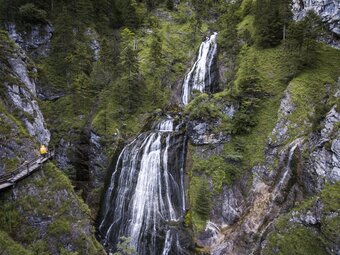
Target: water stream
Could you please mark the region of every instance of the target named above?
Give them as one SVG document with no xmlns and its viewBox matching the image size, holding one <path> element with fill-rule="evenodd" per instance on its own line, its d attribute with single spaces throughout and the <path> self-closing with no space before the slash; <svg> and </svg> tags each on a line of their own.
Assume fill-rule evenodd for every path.
<svg viewBox="0 0 340 255">
<path fill-rule="evenodd" d="M 183 221 L 186 208 L 184 180 L 184 170 L 186 147 L 186 136 L 181 127 L 182 123 L 178 123 L 170 116 L 166 116 L 155 124 L 152 130 L 141 134 L 131 142 L 125 146 L 119 156 L 102 204 L 99 231 L 104 243 L 110 252 L 116 251 L 117 245 L 123 236 L 129 238 L 130 244 L 135 250 L 134 254 L 143 255 L 150 255 L 185 254 L 181 237 L 181 225 Z M 201 44 L 199 55 L 195 64 L 186 77 L 183 83 L 183 104 L 188 104 L 190 97 L 190 92 L 193 88 L 204 92 L 206 86 L 211 86 L 210 68 L 216 53 L 216 32 Z"/>
</svg>

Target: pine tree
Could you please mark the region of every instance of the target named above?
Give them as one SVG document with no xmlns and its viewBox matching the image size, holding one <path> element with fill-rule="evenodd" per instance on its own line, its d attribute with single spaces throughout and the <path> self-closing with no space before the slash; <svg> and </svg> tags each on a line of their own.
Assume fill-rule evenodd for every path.
<svg viewBox="0 0 340 255">
<path fill-rule="evenodd" d="M 288 0 L 257 0 L 255 8 L 255 18 L 254 25 L 256 32 L 255 42 L 259 46 L 264 48 L 276 46 L 280 43 L 284 36 L 287 22 L 291 18 L 291 14 Z"/>
<path fill-rule="evenodd" d="M 202 220 L 207 220 L 209 216 L 211 207 L 210 191 L 208 185 L 208 184 L 204 179 L 199 185 L 195 200 L 195 207 L 194 209 L 196 213 L 200 216 Z"/>
<path fill-rule="evenodd" d="M 304 65 L 313 63 L 316 56 L 317 39 L 323 35 L 324 29 L 324 25 L 320 17 L 316 15 L 313 11 L 312 11 L 307 13 L 307 14 L 303 20 L 295 22 L 294 21 L 289 24 L 287 31 L 287 37 L 284 45 L 287 51 L 287 54 L 290 54 L 292 58 L 295 58 L 295 64 L 297 69 L 301 69 Z"/>
<path fill-rule="evenodd" d="M 149 62 L 148 67 L 148 84 L 147 84 L 149 100 L 154 105 L 160 106 L 163 102 L 166 96 L 165 91 L 165 85 L 162 84 L 162 77 L 163 79 L 166 72 L 165 67 L 163 60 L 164 56 L 162 50 L 162 40 L 158 31 L 155 31 L 152 36 L 148 58 Z"/>
<path fill-rule="evenodd" d="M 256 110 L 259 106 L 259 101 L 264 95 L 262 87 L 260 81 L 258 71 L 256 70 L 257 64 L 257 57 L 251 57 L 242 67 L 242 73 L 240 73 L 240 77 L 236 83 L 236 97 L 240 102 L 240 106 L 239 110 L 235 115 L 233 121 L 233 125 L 232 132 L 239 134 L 248 133 L 257 123 L 254 118 L 254 114 Z"/>
<path fill-rule="evenodd" d="M 115 2 L 115 8 L 118 18 L 118 22 L 121 25 L 127 26 L 128 28 L 133 29 L 137 28 L 139 24 L 139 18 L 137 14 L 136 7 L 137 9 L 137 4 L 135 0 L 118 0 L 116 1 Z"/>
<path fill-rule="evenodd" d="M 173 10 L 174 8 L 174 1 L 172 0 L 167 0 L 166 3 L 167 9 L 169 10 Z"/>
<path fill-rule="evenodd" d="M 76 7 L 75 14 L 76 12 L 78 26 L 82 28 L 88 27 L 94 19 L 94 9 L 91 1 L 89 0 L 76 0 L 75 9 Z"/>
<path fill-rule="evenodd" d="M 51 48 L 51 55 L 49 64 L 53 67 L 53 69 L 57 76 L 63 77 L 63 79 L 66 79 L 66 83 L 70 81 L 71 76 L 69 59 L 75 49 L 76 41 L 75 35 L 73 31 L 73 21 L 71 16 L 68 10 L 64 7 L 55 22 L 55 30 L 52 42 Z"/>
<path fill-rule="evenodd" d="M 89 106 L 89 101 L 91 97 L 92 93 L 90 86 L 90 82 L 88 76 L 82 72 L 81 72 L 77 74 L 72 83 L 72 91 L 73 101 L 72 99 L 73 104 L 74 114 L 79 114 L 83 112 L 86 112 L 86 110 Z"/>
<path fill-rule="evenodd" d="M 153 69 L 159 67 L 162 63 L 163 56 L 162 51 L 162 41 L 160 36 L 157 31 L 155 31 L 152 36 L 152 39 L 150 47 L 150 51 L 149 55 L 151 64 L 151 69 Z"/>
<path fill-rule="evenodd" d="M 141 102 L 141 95 L 142 91 L 143 83 L 139 69 L 138 51 L 137 51 L 135 39 L 135 35 L 132 31 L 126 28 L 121 31 L 121 46 L 118 69 L 119 71 L 119 80 L 117 85 L 115 89 L 118 102 L 122 107 L 130 113 L 135 112 Z"/>
<path fill-rule="evenodd" d="M 232 3 L 225 5 L 225 11 L 221 16 L 219 19 L 219 30 L 220 32 L 218 38 L 220 47 L 224 49 L 228 54 L 229 59 L 230 58 L 236 58 L 237 55 L 240 49 L 240 42 L 239 42 L 237 26 L 239 24 L 240 20 L 239 16 L 237 15 L 238 5 Z"/>
</svg>

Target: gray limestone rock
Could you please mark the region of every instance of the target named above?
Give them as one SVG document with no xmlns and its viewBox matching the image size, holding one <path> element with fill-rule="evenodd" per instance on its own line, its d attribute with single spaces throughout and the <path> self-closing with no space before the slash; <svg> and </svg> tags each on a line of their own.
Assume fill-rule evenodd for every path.
<svg viewBox="0 0 340 255">
<path fill-rule="evenodd" d="M 332 163 L 330 175 L 330 179 L 337 181 L 340 181 L 340 137 L 337 137 L 339 138 L 333 140 L 331 148 L 332 154 Z"/>
<path fill-rule="evenodd" d="M 288 116 L 294 112 L 295 108 L 295 107 L 293 103 L 288 88 L 284 93 L 284 97 L 282 98 L 278 114 L 278 120 L 272 132 L 271 137 L 269 137 L 269 144 L 271 147 L 275 147 L 280 145 L 286 140 L 289 138 L 288 133 L 289 125 L 291 125 L 290 121 L 288 120 Z"/>
<path fill-rule="evenodd" d="M 16 108 L 22 112 L 21 117 L 30 135 L 36 138 L 40 143 L 44 144 L 48 144 L 50 140 L 50 133 L 45 124 L 44 118 L 36 100 L 33 99 L 33 95 L 30 94 L 25 88 L 14 85 L 13 86 L 7 85 L 7 89 L 9 97 L 12 103 Z"/>
<path fill-rule="evenodd" d="M 213 127 L 216 126 L 216 123 L 213 123 L 201 121 L 192 121 L 188 127 L 188 132 L 189 136 L 191 139 L 192 144 L 197 145 L 217 144 L 226 142 L 230 140 L 230 136 L 222 133 L 223 132 L 216 133 L 213 131 Z"/>
<path fill-rule="evenodd" d="M 295 20 L 300 20 L 306 15 L 308 11 L 312 10 L 321 17 L 324 22 L 328 24 L 330 31 L 331 31 L 339 36 L 340 34 L 340 2 L 337 0 L 299 0 L 292 0 L 292 10 Z"/>
<path fill-rule="evenodd" d="M 21 111 L 21 117 L 30 135 L 36 138 L 40 143 L 44 144 L 48 144 L 50 140 L 50 133 L 46 126 L 46 124 L 42 113 L 36 100 L 36 89 L 35 80 L 31 74 L 36 74 L 37 71 L 35 67 L 30 61 L 22 49 L 17 48 L 15 52 L 10 56 L 8 56 L 8 62 L 10 66 L 12 72 L 17 79 L 18 83 L 16 84 L 4 84 L 7 88 L 8 97 L 16 108 Z"/>
<path fill-rule="evenodd" d="M 105 182 L 106 170 L 109 165 L 109 159 L 105 153 L 104 152 L 104 147 L 101 142 L 101 137 L 97 134 L 93 132 L 90 132 L 89 164 L 90 164 L 89 168 L 91 169 L 91 173 L 92 185 L 97 188 L 102 186 Z"/>
<path fill-rule="evenodd" d="M 47 56 L 50 50 L 50 42 L 53 35 L 53 31 L 54 31 L 53 27 L 49 24 L 31 25 L 30 29 L 20 32 L 17 31 L 17 26 L 13 23 L 9 22 L 5 25 L 11 39 L 15 42 L 23 49 L 27 52 L 30 52 L 33 57 L 40 56 Z"/>
<path fill-rule="evenodd" d="M 313 193 L 320 192 L 326 182 L 328 181 L 332 182 L 340 180 L 340 170 L 339 166 L 340 154 L 339 155 L 340 147 L 340 131 L 335 128 L 340 121 L 340 114 L 334 106 L 327 115 L 324 121 L 323 128 L 319 135 L 311 135 L 309 139 L 309 146 L 310 156 L 303 166 L 304 182 L 305 187 L 308 192 Z"/>
<path fill-rule="evenodd" d="M 238 109 L 237 109 L 238 107 L 233 104 L 229 104 L 225 106 L 223 110 L 222 108 L 222 112 L 228 116 L 229 118 L 233 118 L 234 114 L 236 113 Z"/>
<path fill-rule="evenodd" d="M 85 35 L 89 38 L 89 45 L 93 53 L 93 60 L 97 61 L 99 58 L 100 45 L 98 39 L 99 41 L 99 34 L 98 36 L 97 32 L 90 28 L 89 28 L 85 31 Z"/>
</svg>

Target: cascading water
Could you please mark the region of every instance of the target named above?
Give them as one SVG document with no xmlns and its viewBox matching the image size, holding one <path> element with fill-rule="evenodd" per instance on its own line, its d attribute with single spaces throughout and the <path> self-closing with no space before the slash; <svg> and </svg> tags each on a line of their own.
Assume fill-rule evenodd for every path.
<svg viewBox="0 0 340 255">
<path fill-rule="evenodd" d="M 141 134 L 123 149 L 118 159 L 115 170 L 112 176 L 110 185 L 106 193 L 103 208 L 103 218 L 98 230 L 104 235 L 104 243 L 113 250 L 121 237 L 130 237 L 130 245 L 135 248 L 137 254 L 169 254 L 170 252 L 180 254 L 178 243 L 178 234 L 171 226 L 176 224 L 183 218 L 185 210 L 184 180 L 184 166 L 185 136 L 175 130 L 173 119 L 167 118 L 155 125 L 155 130 Z"/>
<path fill-rule="evenodd" d="M 182 104 L 187 105 L 190 100 L 190 95 L 192 90 L 198 90 L 203 93 L 208 87 L 212 85 L 211 70 L 217 51 L 217 42 L 216 44 L 217 33 L 215 32 L 202 43 L 200 47 L 198 56 L 196 61 L 186 76 L 185 76 L 182 88 Z"/>
<path fill-rule="evenodd" d="M 187 254 L 183 244 L 183 238 L 180 225 L 183 221 L 186 208 L 184 181 L 184 164 L 186 148 L 186 135 L 181 130 L 181 125 L 175 125 L 173 118 L 167 116 L 162 120 L 155 124 L 153 130 L 141 134 L 123 149 L 119 156 L 102 204 L 99 231 L 100 235 L 109 251 L 115 251 L 122 237 L 129 238 L 130 244 L 135 250 L 134 254 L 147 255 Z M 183 84 L 182 103 L 187 104 L 190 99 L 190 93 L 193 88 L 204 92 L 207 86 L 212 86 L 211 69 L 217 51 L 216 38 L 216 32 L 201 44 L 197 61 L 186 76 Z"/>
<path fill-rule="evenodd" d="M 304 139 L 300 138 L 295 140 L 289 145 L 291 146 L 289 151 L 287 164 L 285 168 L 285 170 L 276 187 L 275 191 L 280 194 L 281 192 L 282 186 L 289 180 L 290 176 L 289 177 L 291 170 L 291 165 L 295 150 L 303 141 L 303 140 Z"/>
</svg>

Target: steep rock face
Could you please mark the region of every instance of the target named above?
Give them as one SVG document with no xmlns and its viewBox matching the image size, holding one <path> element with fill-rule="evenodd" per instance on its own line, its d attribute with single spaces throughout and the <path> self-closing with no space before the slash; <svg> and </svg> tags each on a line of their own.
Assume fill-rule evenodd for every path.
<svg viewBox="0 0 340 255">
<path fill-rule="evenodd" d="M 340 114 L 335 105 L 327 115 L 324 121 L 324 127 L 318 136 L 310 135 L 309 140 L 309 149 L 310 155 L 303 169 L 304 177 L 304 186 L 307 192 L 314 194 L 321 191 L 326 182 L 340 181 L 340 168 L 339 164 L 340 160 L 340 132 L 337 126 L 340 121 Z"/>
<path fill-rule="evenodd" d="M 45 121 L 36 99 L 36 89 L 35 83 L 36 69 L 34 65 L 21 48 L 10 40 L 5 32 L 2 32 L 0 37 L 1 45 L 0 49 L 1 61 L 0 67 L 1 77 L 1 91 L 0 95 L 1 109 L 1 122 L 4 129 L 2 133 L 1 145 L 0 149 L 1 153 L 1 171 L 12 171 L 18 165 L 26 160 L 31 160 L 38 155 L 38 147 L 37 142 L 41 143 L 48 144 L 50 139 L 50 133 L 46 126 Z"/>
<path fill-rule="evenodd" d="M 14 119 L 8 114 L 0 113 L 0 123 L 1 127 L 0 138 L 0 174 L 4 174 L 6 172 L 14 171 L 16 166 L 25 161 L 28 161 L 33 158 L 37 156 L 37 151 L 31 149 L 36 147 L 35 142 L 30 139 L 27 133 L 23 132 L 23 127 Z M 19 139 L 12 139 L 16 137 Z"/>
<path fill-rule="evenodd" d="M 0 229 L 8 233 L 13 240 L 30 250 L 38 252 L 38 254 L 65 254 L 65 252 L 77 252 L 80 254 L 105 254 L 100 245 L 94 237 L 94 230 L 88 217 L 89 213 L 89 209 L 79 199 L 74 192 L 70 182 L 52 163 L 47 163 L 42 169 L 19 183 L 12 190 L 1 193 L 1 208 L 0 218 L 3 223 L 7 216 L 13 219 L 13 224 L 2 224 Z"/>
<path fill-rule="evenodd" d="M 292 6 L 292 10 L 294 15 L 294 18 L 298 20 L 304 17 L 308 11 L 312 10 L 318 14 L 322 19 L 325 22 L 329 25 L 329 29 L 334 33 L 340 36 L 340 18 L 339 1 L 335 0 L 321 1 L 323 0 L 304 0 L 300 1 L 296 0 L 293 0 Z"/>
<path fill-rule="evenodd" d="M 97 134 L 91 131 L 90 136 L 90 154 L 89 156 L 92 181 L 94 188 L 101 188 L 105 180 L 106 173 L 105 168 L 106 170 L 109 164 L 109 160 L 108 155 L 105 154 L 104 149 L 103 143 L 101 141 L 102 138 Z"/>
<path fill-rule="evenodd" d="M 198 237 L 198 244 L 211 248 L 210 252 L 217 255 L 228 254 L 249 254 L 253 252 L 258 253 L 265 247 L 267 235 L 273 230 L 273 221 L 297 203 L 304 200 L 307 195 L 319 193 L 325 186 L 327 182 L 335 182 L 339 180 L 339 132 L 338 128 L 339 114 L 335 105 L 327 114 L 322 124 L 321 132 L 313 132 L 306 138 L 305 134 L 295 132 L 293 138 L 291 132 L 296 126 L 290 117 L 296 109 L 288 86 L 281 101 L 276 125 L 268 139 L 265 151 L 265 162 L 252 168 L 252 182 L 249 188 L 249 176 L 244 176 L 241 182 L 235 183 L 231 186 L 225 186 L 220 194 L 213 197 L 212 208 L 206 228 Z M 315 207 L 314 213 L 307 212 L 300 217 L 301 224 L 317 225 L 321 218 L 326 217 L 322 210 Z M 204 154 L 209 156 L 208 149 L 200 151 L 196 149 L 196 153 Z M 329 244 L 328 249 L 334 250 L 339 249 Z"/>
<path fill-rule="evenodd" d="M 292 250 L 300 254 L 340 254 L 339 237 L 339 228 L 340 224 L 339 209 L 339 182 L 338 184 L 328 185 L 321 191 L 318 196 L 312 198 L 307 201 L 300 204 L 290 212 L 282 215 L 276 220 L 271 228 L 272 232 L 268 236 L 261 244 L 262 249 L 260 254 L 266 255 L 273 254 L 290 254 Z"/>
<path fill-rule="evenodd" d="M 49 53 L 50 49 L 50 42 L 53 35 L 53 28 L 50 24 L 46 24 L 34 25 L 29 26 L 29 29 L 21 32 L 18 31 L 16 24 L 9 22 L 5 24 L 5 25 L 11 39 L 19 45 L 25 51 L 30 53 L 33 57 L 42 56 L 46 57 Z"/>
<path fill-rule="evenodd" d="M 50 137 L 50 133 L 46 127 L 46 124 L 44 118 L 36 100 L 36 89 L 34 77 L 36 73 L 36 69 L 33 64 L 22 50 L 18 48 L 7 58 L 9 64 L 8 68 L 16 81 L 12 83 L 4 83 L 5 87 L 7 88 L 8 98 L 11 104 L 20 111 L 22 112 L 21 118 L 25 125 L 30 135 L 34 137 L 41 143 L 48 144 Z"/>
<path fill-rule="evenodd" d="M 226 228 L 223 232 L 225 239 L 213 249 L 212 254 L 245 254 L 255 252 L 258 248 L 261 237 L 265 236 L 271 222 L 283 211 L 290 207 L 295 200 L 301 198 L 301 191 L 298 185 L 291 183 L 291 179 L 295 174 L 296 169 L 292 165 L 292 159 L 297 148 L 301 147 L 303 139 L 297 139 L 288 145 L 280 154 L 280 162 L 278 171 L 270 172 L 265 165 L 261 166 L 257 166 L 252 169 L 253 173 L 253 179 L 252 186 L 247 196 L 244 201 L 237 201 L 245 207 L 239 221 L 234 224 Z"/>
<path fill-rule="evenodd" d="M 199 121 L 192 121 L 188 126 L 188 132 L 191 139 L 192 144 L 197 145 L 217 144 L 220 143 L 228 141 L 230 139 L 228 135 L 226 135 L 221 132 L 217 133 L 213 131 L 213 127 L 218 124 L 213 122 Z"/>
</svg>

